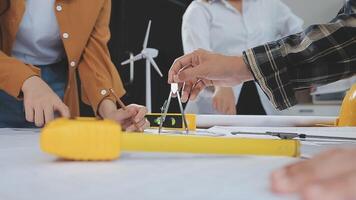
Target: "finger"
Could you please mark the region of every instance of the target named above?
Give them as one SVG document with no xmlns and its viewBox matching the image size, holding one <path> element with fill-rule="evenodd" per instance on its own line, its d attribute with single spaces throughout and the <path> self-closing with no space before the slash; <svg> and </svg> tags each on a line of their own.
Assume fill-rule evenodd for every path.
<svg viewBox="0 0 356 200">
<path fill-rule="evenodd" d="M 36 107 L 35 108 L 35 125 L 38 127 L 42 127 L 44 124 L 44 115 L 43 108 L 39 106 L 38 106 Z"/>
<path fill-rule="evenodd" d="M 61 117 L 68 118 L 70 118 L 70 111 L 68 107 L 63 103 L 61 103 L 57 105 L 54 105 L 54 111 L 58 111 L 59 112 Z"/>
<path fill-rule="evenodd" d="M 301 187 L 307 184 L 317 181 L 325 180 L 354 170 L 356 163 L 356 149 L 335 149 L 321 154 L 310 160 L 299 162 L 288 166 L 284 168 L 273 173 L 271 178 L 272 180 L 272 191 L 279 193 L 289 193 L 299 191 Z M 340 163 L 344 163 L 341 166 Z"/>
<path fill-rule="evenodd" d="M 183 103 L 187 102 L 189 97 L 190 91 L 192 90 L 194 83 L 191 81 L 187 81 L 189 82 L 185 82 L 183 86 L 181 99 Z"/>
<path fill-rule="evenodd" d="M 302 199 L 307 200 L 321 199 L 326 200 L 345 200 L 356 199 L 356 192 L 355 188 L 356 184 L 356 173 L 354 172 L 350 174 L 349 173 L 327 180 L 319 182 L 309 185 L 305 186 L 305 187 L 301 193 L 301 195 Z"/>
<path fill-rule="evenodd" d="M 177 75 L 173 77 L 175 82 L 185 82 L 191 80 L 193 80 L 201 78 L 208 78 L 206 77 L 208 73 L 207 70 L 209 68 L 205 68 L 203 64 L 200 64 L 200 65 L 190 68 L 188 68 L 184 70 L 179 71 Z"/>
<path fill-rule="evenodd" d="M 121 125 L 121 126 L 123 130 L 125 130 L 130 126 L 133 124 L 131 119 L 126 119 L 128 120 L 125 120 L 121 122 L 118 123 Z"/>
<path fill-rule="evenodd" d="M 146 121 L 144 125 L 142 126 L 143 130 L 144 130 L 150 127 L 150 123 L 146 118 L 145 122 Z"/>
<path fill-rule="evenodd" d="M 115 114 L 113 118 L 113 120 L 114 120 L 121 124 L 123 121 L 128 120 L 132 120 L 131 118 L 136 115 L 137 111 L 132 109 L 119 109 Z"/>
<path fill-rule="evenodd" d="M 141 121 L 136 123 L 137 127 L 141 128 L 139 129 L 144 128 L 145 123 L 146 125 L 146 120 L 144 117 Z"/>
<path fill-rule="evenodd" d="M 192 53 L 183 56 L 175 60 L 168 73 L 168 83 L 170 84 L 174 82 L 174 76 L 176 76 L 182 68 L 183 68 L 192 64 L 193 62 L 194 53 Z"/>
<path fill-rule="evenodd" d="M 142 106 L 137 106 L 138 111 L 134 118 L 134 121 L 137 123 L 145 119 L 145 117 L 148 111 L 146 107 Z"/>
<path fill-rule="evenodd" d="M 195 100 L 198 96 L 200 93 L 206 86 L 204 83 L 204 81 L 199 81 L 192 89 L 190 95 L 190 100 Z"/>
<path fill-rule="evenodd" d="M 213 100 L 213 107 L 217 112 L 218 110 L 218 101 L 215 97 Z"/>
<path fill-rule="evenodd" d="M 219 100 L 221 101 L 218 103 L 218 108 L 219 112 L 226 115 L 227 114 L 227 110 L 225 102 L 223 100 Z"/>
<path fill-rule="evenodd" d="M 234 113 L 234 109 L 235 111 L 234 106 L 235 105 L 231 104 L 228 106 L 227 105 L 226 112 L 228 115 L 233 115 Z"/>
<path fill-rule="evenodd" d="M 131 125 L 126 128 L 126 132 L 130 132 L 141 131 L 133 124 Z"/>
<path fill-rule="evenodd" d="M 53 120 L 54 118 L 54 110 L 52 106 L 46 106 L 44 110 L 44 120 L 46 124 Z"/>
<path fill-rule="evenodd" d="M 34 110 L 33 108 L 28 102 L 24 101 L 25 115 L 26 120 L 29 122 L 34 122 Z"/>
<path fill-rule="evenodd" d="M 235 105 L 231 108 L 230 113 L 230 115 L 236 115 L 237 113 Z"/>
</svg>

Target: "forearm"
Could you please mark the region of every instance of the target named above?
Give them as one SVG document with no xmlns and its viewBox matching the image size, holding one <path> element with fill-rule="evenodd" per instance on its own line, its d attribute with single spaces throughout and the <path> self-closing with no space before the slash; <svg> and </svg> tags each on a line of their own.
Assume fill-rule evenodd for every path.
<svg viewBox="0 0 356 200">
<path fill-rule="evenodd" d="M 98 115 L 99 104 L 105 100 L 103 99 L 109 99 L 114 102 L 116 102 L 116 98 L 110 91 L 114 91 L 116 96 L 121 97 L 125 94 L 123 84 L 116 68 L 111 60 L 107 44 L 110 38 L 109 21 L 110 21 L 111 1 L 109 0 L 105 0 L 103 7 L 90 37 L 88 41 L 78 67 L 79 75 L 82 85 L 82 100 L 93 108 L 94 113 Z"/>
<path fill-rule="evenodd" d="M 102 118 L 107 118 L 109 113 L 113 112 L 117 110 L 117 107 L 113 100 L 107 99 L 105 99 L 99 104 L 98 113 Z"/>
<path fill-rule="evenodd" d="M 314 84 L 324 84 L 354 75 L 356 72 L 355 46 L 356 20 L 355 14 L 352 10 L 351 2 L 348 3 L 334 20 L 327 24 L 310 26 L 305 32 L 289 36 L 280 40 L 247 50 L 244 54 L 245 61 L 253 73 L 256 80 L 275 106 L 277 108 L 281 110 L 292 106 L 297 103 L 294 93 L 297 89 L 309 87 Z"/>
</svg>

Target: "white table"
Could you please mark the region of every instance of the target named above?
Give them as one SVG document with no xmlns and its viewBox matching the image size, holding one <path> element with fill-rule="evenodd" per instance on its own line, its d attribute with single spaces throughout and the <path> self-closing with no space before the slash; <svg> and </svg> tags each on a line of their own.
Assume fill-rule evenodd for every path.
<svg viewBox="0 0 356 200">
<path fill-rule="evenodd" d="M 0 200 L 23 200 L 27 199 L 44 200 L 84 200 L 109 199 L 136 200 L 199 199 L 209 200 L 222 199 L 246 200 L 257 199 L 269 200 L 288 199 L 297 199 L 294 197 L 276 196 L 269 192 L 269 178 L 270 172 L 288 163 L 296 161 L 296 159 L 279 157 L 218 156 L 171 154 L 125 153 L 119 160 L 111 162 L 73 162 L 58 160 L 41 152 L 39 148 L 39 134 L 28 130 L 17 131 L 8 129 L 0 129 Z"/>
</svg>

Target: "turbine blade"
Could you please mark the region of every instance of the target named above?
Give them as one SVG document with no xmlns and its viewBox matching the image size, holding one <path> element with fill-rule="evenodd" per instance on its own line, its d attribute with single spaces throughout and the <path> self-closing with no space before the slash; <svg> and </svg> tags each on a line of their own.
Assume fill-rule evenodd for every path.
<svg viewBox="0 0 356 200">
<path fill-rule="evenodd" d="M 143 54 L 139 54 L 137 55 L 132 58 L 130 57 L 131 58 L 121 63 L 121 65 L 126 65 L 133 62 L 140 60 L 144 58 Z"/>
<path fill-rule="evenodd" d="M 149 19 L 148 27 L 146 32 L 145 41 L 144 39 L 143 49 L 146 49 L 147 47 L 149 38 L 151 26 L 152 21 L 150 20 Z"/>
<path fill-rule="evenodd" d="M 154 68 L 161 77 L 163 77 L 163 75 L 158 66 L 152 57 L 148 56 L 147 58 L 148 58 L 150 62 L 153 66 Z"/>
</svg>

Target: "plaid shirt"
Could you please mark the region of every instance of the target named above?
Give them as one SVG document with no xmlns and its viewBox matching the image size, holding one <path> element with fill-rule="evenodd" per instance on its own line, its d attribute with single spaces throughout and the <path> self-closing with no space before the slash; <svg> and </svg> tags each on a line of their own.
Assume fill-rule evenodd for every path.
<svg viewBox="0 0 356 200">
<path fill-rule="evenodd" d="M 277 109 L 282 110 L 292 106 L 297 103 L 295 96 L 295 90 L 306 88 L 314 84 L 324 84 L 352 76 L 356 73 L 356 0 L 348 0 L 335 18 L 327 24 L 313 25 L 306 29 L 304 32 L 289 36 L 267 44 L 250 49 L 244 52 L 244 59 L 247 65 L 251 68 L 256 80 Z"/>
</svg>

